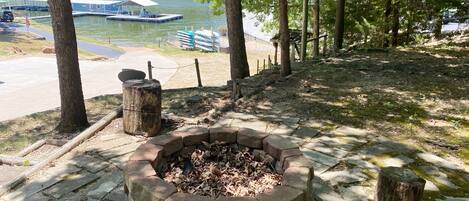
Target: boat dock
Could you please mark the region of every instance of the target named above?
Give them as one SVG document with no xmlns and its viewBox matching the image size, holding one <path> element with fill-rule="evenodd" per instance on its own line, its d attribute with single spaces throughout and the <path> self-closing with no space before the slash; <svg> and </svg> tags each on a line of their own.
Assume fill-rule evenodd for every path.
<svg viewBox="0 0 469 201">
<path fill-rule="evenodd" d="M 110 16 L 106 17 L 107 20 L 111 20 L 130 21 L 148 22 L 159 23 L 163 23 L 175 20 L 183 19 L 183 15 L 173 14 L 161 14 L 154 18 L 143 17 L 137 16 L 124 15 L 120 15 Z"/>
<path fill-rule="evenodd" d="M 112 16 L 116 14 L 97 12 L 74 12 L 71 14 L 75 17 L 88 16 L 105 16 L 103 17 Z M 43 16 L 37 16 L 31 17 L 29 18 L 33 20 L 42 19 L 46 19 L 52 17 L 49 15 L 45 15 Z"/>
</svg>

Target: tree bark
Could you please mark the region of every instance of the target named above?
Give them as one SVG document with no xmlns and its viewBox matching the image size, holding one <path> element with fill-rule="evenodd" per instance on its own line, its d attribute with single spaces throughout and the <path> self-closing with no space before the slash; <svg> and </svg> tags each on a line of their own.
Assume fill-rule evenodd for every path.
<svg viewBox="0 0 469 201">
<path fill-rule="evenodd" d="M 393 18 L 392 35 L 392 45 L 393 47 L 397 47 L 398 45 L 399 32 L 400 24 L 399 17 L 400 19 L 400 1 L 398 0 L 394 2 L 393 9 Z"/>
<path fill-rule="evenodd" d="M 308 24 L 308 14 L 309 16 L 308 10 L 308 6 L 309 0 L 303 0 L 303 22 L 302 27 L 301 46 L 301 53 L 300 58 L 301 56 L 301 60 L 303 63 L 306 59 L 307 40 Z"/>
<path fill-rule="evenodd" d="M 433 32 L 436 39 L 440 39 L 441 37 L 443 22 L 443 15 L 442 15 L 440 10 L 437 10 L 435 13 L 435 27 Z"/>
<path fill-rule="evenodd" d="M 291 74 L 291 70 L 290 51 L 290 36 L 288 22 L 288 1 L 286 0 L 279 0 L 279 15 L 280 29 L 281 61 L 281 75 L 283 76 L 287 76 Z"/>
<path fill-rule="evenodd" d="M 72 8 L 70 0 L 48 0 L 48 3 L 51 15 L 55 44 L 55 49 L 57 61 L 61 104 L 61 119 L 58 128 L 60 132 L 74 132 L 89 125 L 87 119 L 83 95 L 80 72 L 78 58 L 78 54 L 75 28 L 72 13 Z"/>
<path fill-rule="evenodd" d="M 344 34 L 345 26 L 344 28 L 345 14 L 345 0 L 337 0 L 336 15 L 335 30 L 335 34 L 334 43 L 335 51 L 337 51 L 343 48 L 343 42 Z"/>
<path fill-rule="evenodd" d="M 375 201 L 418 201 L 422 200 L 424 189 L 425 184 L 425 180 L 415 175 L 415 173 L 410 170 L 396 167 L 388 167 L 382 169 L 379 174 L 377 190 L 375 197 Z"/>
<path fill-rule="evenodd" d="M 130 80 L 123 83 L 123 128 L 126 133 L 137 135 L 143 135 L 149 137 L 155 136 L 159 133 L 161 126 L 161 86 L 159 81 L 155 80 Z"/>
<path fill-rule="evenodd" d="M 313 38 L 318 38 L 320 34 L 320 4 L 319 0 L 313 0 L 313 7 L 312 11 L 313 19 Z M 319 56 L 319 43 L 320 43 L 319 39 L 313 41 L 313 57 L 315 58 Z"/>
<path fill-rule="evenodd" d="M 383 43 L 383 47 L 389 47 L 389 37 L 388 37 L 390 29 L 390 17 L 392 13 L 392 0 L 386 0 L 385 5 L 384 23 Z"/>
<path fill-rule="evenodd" d="M 243 24 L 242 9 L 241 0 L 225 0 L 225 4 L 227 23 L 228 33 L 228 37 L 230 49 L 230 56 L 231 76 L 232 80 L 238 79 L 242 79 L 250 76 L 249 63 L 248 65 L 245 43 Z"/>
</svg>

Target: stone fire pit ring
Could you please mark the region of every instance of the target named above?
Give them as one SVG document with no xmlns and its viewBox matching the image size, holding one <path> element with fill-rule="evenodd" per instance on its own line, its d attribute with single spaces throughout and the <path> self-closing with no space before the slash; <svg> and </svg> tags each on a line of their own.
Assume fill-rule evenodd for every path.
<svg viewBox="0 0 469 201">
<path fill-rule="evenodd" d="M 162 135 L 154 137 L 144 144 L 138 147 L 124 167 L 125 191 L 128 194 L 129 200 L 138 201 L 190 201 L 215 200 L 220 201 L 224 200 L 249 201 L 313 201 L 312 186 L 312 180 L 314 176 L 313 166 L 313 162 L 304 157 L 298 146 L 287 139 L 280 136 L 245 128 L 240 129 L 231 127 L 216 128 L 194 127 L 189 127 L 174 131 L 168 135 Z M 197 145 L 201 144 L 203 141 L 212 143 L 217 141 L 229 144 L 233 143 L 255 149 L 263 150 L 267 154 L 271 155 L 275 160 L 275 167 L 278 173 L 283 173 L 283 177 L 282 184 L 268 191 L 254 197 L 222 197 L 214 198 L 189 194 L 177 191 L 176 187 L 157 176 L 157 171 L 161 170 L 166 158 L 172 157 L 185 147 Z"/>
</svg>

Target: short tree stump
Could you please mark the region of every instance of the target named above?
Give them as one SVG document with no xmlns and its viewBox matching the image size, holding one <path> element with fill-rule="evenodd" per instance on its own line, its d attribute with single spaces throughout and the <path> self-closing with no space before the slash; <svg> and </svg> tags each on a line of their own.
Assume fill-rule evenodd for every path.
<svg viewBox="0 0 469 201">
<path fill-rule="evenodd" d="M 313 201 L 312 181 L 314 177 L 313 164 L 303 156 L 297 145 L 284 138 L 249 129 L 227 128 L 210 128 L 192 127 L 181 130 L 174 131 L 168 135 L 162 135 L 153 138 L 146 143 L 140 146 L 130 158 L 124 169 L 125 189 L 130 199 L 135 201 L 152 200 L 163 201 L 208 200 L 206 201 L 215 200 L 219 201 L 226 200 L 244 200 L 273 201 Z M 267 191 L 255 195 L 250 197 L 226 197 L 222 196 L 216 197 L 196 195 L 186 192 L 179 192 L 174 184 L 166 181 L 161 176 L 169 160 L 180 156 L 194 147 L 213 142 L 219 143 L 223 143 L 223 146 L 232 146 L 248 148 L 254 152 L 260 152 L 264 153 L 274 160 L 272 163 L 277 171 L 282 177 L 280 184 Z"/>
</svg>

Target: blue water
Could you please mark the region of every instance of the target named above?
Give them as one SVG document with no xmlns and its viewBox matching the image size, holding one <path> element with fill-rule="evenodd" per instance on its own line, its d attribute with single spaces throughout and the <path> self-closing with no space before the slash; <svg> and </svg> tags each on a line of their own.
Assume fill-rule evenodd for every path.
<svg viewBox="0 0 469 201">
<path fill-rule="evenodd" d="M 146 10 L 155 13 L 183 14 L 184 19 L 160 24 L 153 23 L 139 22 L 115 21 L 107 20 L 103 17 L 89 16 L 75 18 L 75 26 L 77 31 L 77 35 L 92 38 L 106 42 L 110 39 L 113 44 L 129 46 L 139 46 L 150 43 L 156 43 L 160 40 L 168 37 L 175 36 L 177 30 L 190 29 L 198 29 L 202 28 L 218 30 L 222 26 L 226 26 L 226 20 L 224 16 L 214 16 L 209 8 L 209 4 L 196 3 L 191 0 L 158 0 L 159 6 L 154 7 Z M 44 19 L 37 22 L 50 25 L 50 19 Z"/>
</svg>

